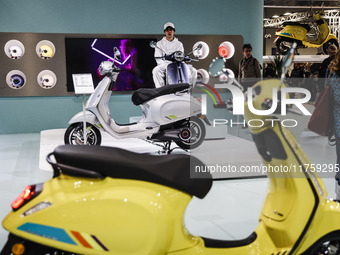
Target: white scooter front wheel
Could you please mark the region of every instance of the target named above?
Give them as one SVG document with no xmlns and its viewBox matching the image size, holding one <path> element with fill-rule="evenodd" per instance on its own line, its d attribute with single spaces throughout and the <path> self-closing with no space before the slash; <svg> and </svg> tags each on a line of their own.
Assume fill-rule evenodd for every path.
<svg viewBox="0 0 340 255">
<path fill-rule="evenodd" d="M 67 129 L 64 136 L 64 140 L 65 144 L 78 145 L 83 145 L 84 143 L 83 127 L 83 123 L 81 122 L 78 122 L 71 124 Z M 101 134 L 99 130 L 96 127 L 89 123 L 86 123 L 86 129 L 87 133 L 86 138 L 86 144 L 89 145 L 100 145 L 101 143 Z"/>
<path fill-rule="evenodd" d="M 179 135 L 180 139 L 179 141 L 175 141 L 176 144 L 183 149 L 193 149 L 199 147 L 203 142 L 205 138 L 206 132 L 206 130 L 202 120 L 194 116 L 191 116 L 189 120 L 182 122 L 181 123 L 178 127 L 182 129 Z"/>
</svg>

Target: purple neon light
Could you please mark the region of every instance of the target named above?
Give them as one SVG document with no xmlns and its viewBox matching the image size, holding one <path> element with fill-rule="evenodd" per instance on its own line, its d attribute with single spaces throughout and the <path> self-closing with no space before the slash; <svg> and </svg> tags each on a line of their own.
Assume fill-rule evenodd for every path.
<svg viewBox="0 0 340 255">
<path fill-rule="evenodd" d="M 95 39 L 91 45 L 92 50 L 93 50 L 106 57 L 121 65 L 124 65 L 131 56 L 131 54 L 125 59 L 123 63 L 122 63 L 108 55 L 99 50 L 94 47 L 94 46 L 97 41 L 97 39 Z"/>
</svg>

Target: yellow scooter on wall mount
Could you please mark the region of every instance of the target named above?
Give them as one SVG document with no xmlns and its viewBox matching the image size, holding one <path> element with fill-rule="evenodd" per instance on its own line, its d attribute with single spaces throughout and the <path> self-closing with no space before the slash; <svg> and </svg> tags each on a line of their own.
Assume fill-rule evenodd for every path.
<svg viewBox="0 0 340 255">
<path fill-rule="evenodd" d="M 13 209 L 3 221 L 3 227 L 11 233 L 0 255 L 73 255 L 77 254 L 96 255 L 223 255 L 289 255 L 297 254 L 310 255 L 335 255 L 340 253 L 340 203 L 326 199 L 327 194 L 321 179 L 308 166 L 310 162 L 292 134 L 276 120 L 274 127 L 270 124 L 260 127 L 250 127 L 256 145 L 265 165 L 280 166 L 296 166 L 299 171 L 279 172 L 272 171 L 268 175 L 268 190 L 259 219 L 259 225 L 249 237 L 241 240 L 216 240 L 192 235 L 184 228 L 183 217 L 186 207 L 194 195 L 202 199 L 210 190 L 212 183 L 211 174 L 202 172 L 200 178 L 192 178 L 191 173 L 195 166 L 203 164 L 199 159 L 183 154 L 160 156 L 139 154 L 116 148 L 93 146 L 76 146 L 66 145 L 58 147 L 53 153 L 55 160 L 49 156 L 49 161 L 54 169 L 54 177 L 46 183 L 28 186 L 24 191 L 12 204 Z M 279 80 L 267 80 L 256 83 L 253 87 L 255 92 L 252 97 L 253 105 L 256 109 L 265 109 L 265 104 L 272 96 L 274 87 L 279 90 L 283 86 Z M 257 116 L 246 110 L 245 119 L 275 119 L 274 116 Z M 293 48 L 287 55 L 283 65 L 287 70 L 292 61 Z M 217 59 L 215 70 L 220 70 L 224 65 L 224 59 Z"/>
<path fill-rule="evenodd" d="M 311 29 L 309 25 L 296 22 L 284 22 L 282 27 L 275 33 L 276 37 L 274 43 L 276 47 L 279 54 L 285 55 L 291 47 L 292 43 L 296 42 L 299 48 L 318 48 L 322 46 L 323 52 L 327 55 L 327 48 L 332 44 L 336 45 L 339 49 L 339 44 L 338 39 L 335 35 L 331 34 L 327 23 L 323 17 L 325 13 L 321 12 L 317 12 L 313 14 L 313 16 L 316 22 L 318 30 L 318 36 L 316 40 L 310 40 L 307 36 L 307 34 Z"/>
</svg>

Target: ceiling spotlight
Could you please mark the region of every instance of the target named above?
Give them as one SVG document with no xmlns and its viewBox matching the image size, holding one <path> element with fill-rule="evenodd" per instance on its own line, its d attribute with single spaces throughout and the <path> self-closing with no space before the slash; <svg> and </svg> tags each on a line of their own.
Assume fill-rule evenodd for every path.
<svg viewBox="0 0 340 255">
<path fill-rule="evenodd" d="M 284 13 L 285 16 L 291 15 L 291 13 L 289 12 Z"/>
<path fill-rule="evenodd" d="M 272 18 L 278 18 L 280 16 L 276 15 L 273 15 Z"/>
</svg>

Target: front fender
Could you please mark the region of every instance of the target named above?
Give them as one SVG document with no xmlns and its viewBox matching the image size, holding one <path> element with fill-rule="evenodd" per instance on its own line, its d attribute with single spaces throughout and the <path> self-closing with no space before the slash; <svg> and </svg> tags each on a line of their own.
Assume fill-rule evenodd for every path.
<svg viewBox="0 0 340 255">
<path fill-rule="evenodd" d="M 85 120 L 87 123 L 94 124 L 98 122 L 97 118 L 96 117 L 92 112 L 88 111 L 86 111 L 85 114 Z M 83 122 L 84 120 L 84 116 L 83 112 L 80 112 L 78 113 L 72 117 L 68 123 L 71 124 L 78 122 Z"/>
</svg>

